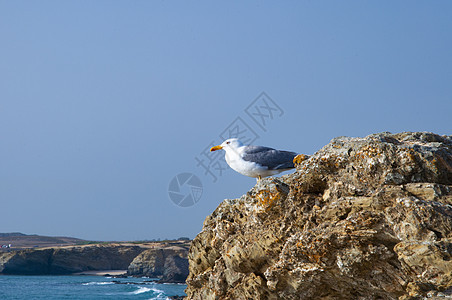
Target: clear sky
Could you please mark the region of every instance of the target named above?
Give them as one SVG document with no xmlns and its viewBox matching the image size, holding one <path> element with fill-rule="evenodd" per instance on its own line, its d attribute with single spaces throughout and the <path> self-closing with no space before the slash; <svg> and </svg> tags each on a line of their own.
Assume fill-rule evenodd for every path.
<svg viewBox="0 0 452 300">
<path fill-rule="evenodd" d="M 257 181 L 227 169 L 214 180 L 198 163 L 197 159 L 206 162 L 202 153 L 212 142 L 221 143 L 221 137 L 237 128 L 246 128 L 256 144 L 308 154 L 314 153 L 336 136 L 365 136 L 375 132 L 427 131 L 450 135 L 452 126 L 452 1 L 245 1 L 21 1 L 0 1 L 0 232 L 18 231 L 31 234 L 64 235 L 96 240 L 134 240 L 193 237 L 201 230 L 204 219 L 226 198 L 236 198 L 247 192 Z M 174 176 L 185 172 L 196 175 L 202 183 L 202 195 L 194 205 L 182 208 L 171 201 L 168 193 L 169 185 Z M 262 106 L 262 91 L 271 99 L 273 110 Z M 263 118 L 255 115 L 259 108 Z"/>
</svg>

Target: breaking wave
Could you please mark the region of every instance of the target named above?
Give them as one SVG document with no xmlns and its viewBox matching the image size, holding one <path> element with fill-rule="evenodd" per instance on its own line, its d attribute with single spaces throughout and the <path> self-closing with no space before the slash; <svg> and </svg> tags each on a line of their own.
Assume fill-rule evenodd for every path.
<svg viewBox="0 0 452 300">
<path fill-rule="evenodd" d="M 82 285 L 107 285 L 114 284 L 114 282 L 90 282 L 86 283 L 82 283 Z"/>
</svg>

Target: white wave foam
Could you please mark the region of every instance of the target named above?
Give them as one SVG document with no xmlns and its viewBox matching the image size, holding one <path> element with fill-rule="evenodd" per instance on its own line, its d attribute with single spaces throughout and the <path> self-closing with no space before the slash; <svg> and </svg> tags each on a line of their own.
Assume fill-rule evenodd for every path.
<svg viewBox="0 0 452 300">
<path fill-rule="evenodd" d="M 148 299 L 149 300 L 170 300 L 170 298 L 166 296 L 164 296 L 158 295 L 158 296 Z"/>
<path fill-rule="evenodd" d="M 107 285 L 114 284 L 114 282 L 90 282 L 86 283 L 82 283 L 82 285 Z"/>
<path fill-rule="evenodd" d="M 169 297 L 166 296 L 164 292 L 164 291 L 158 289 L 154 287 L 151 288 L 151 290 L 158 295 L 154 296 L 156 297 L 151 299 L 155 300 L 169 300 Z"/>
<path fill-rule="evenodd" d="M 151 289 L 146 287 L 140 287 L 135 291 L 134 291 L 129 294 L 141 294 L 146 292 L 151 291 Z"/>
</svg>

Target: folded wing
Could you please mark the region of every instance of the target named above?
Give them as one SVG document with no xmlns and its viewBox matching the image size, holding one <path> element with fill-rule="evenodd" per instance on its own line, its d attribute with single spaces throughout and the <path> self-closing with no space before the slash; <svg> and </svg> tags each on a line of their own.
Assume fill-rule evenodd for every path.
<svg viewBox="0 0 452 300">
<path fill-rule="evenodd" d="M 266 167 L 270 170 L 278 170 L 289 169 L 294 168 L 293 160 L 297 153 L 288 151 L 277 150 L 272 148 L 260 146 L 248 146 L 243 153 L 242 158 L 246 161 L 254 162 Z"/>
</svg>

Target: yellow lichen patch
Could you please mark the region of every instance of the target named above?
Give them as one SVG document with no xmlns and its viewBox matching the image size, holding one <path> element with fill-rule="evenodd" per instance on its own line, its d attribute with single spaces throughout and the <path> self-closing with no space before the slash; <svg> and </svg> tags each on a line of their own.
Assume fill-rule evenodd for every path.
<svg viewBox="0 0 452 300">
<path fill-rule="evenodd" d="M 439 172 L 438 167 L 438 160 L 436 159 L 437 157 L 440 159 L 442 158 L 434 153 L 433 158 L 428 159 L 423 157 L 421 157 L 423 161 L 429 170 L 430 169 L 433 173 L 437 174 Z"/>
<path fill-rule="evenodd" d="M 325 255 L 321 254 L 314 254 L 307 256 L 309 257 L 311 261 L 315 261 L 318 265 L 321 261 L 319 260 Z"/>
<path fill-rule="evenodd" d="M 415 154 L 414 156 L 415 152 L 413 148 L 412 150 L 411 147 L 407 152 L 407 156 L 413 161 L 415 161 Z"/>
<path fill-rule="evenodd" d="M 293 160 L 293 164 L 294 162 L 295 166 L 298 166 L 299 165 L 308 158 L 308 156 L 303 154 L 300 154 L 296 156 L 295 157 Z"/>
<path fill-rule="evenodd" d="M 420 155 L 420 153 L 414 149 L 410 148 L 403 151 L 401 151 L 400 155 L 402 160 L 401 160 L 404 165 L 406 165 L 414 167 L 415 165 L 420 163 L 423 164 L 426 169 L 429 170 L 434 173 L 438 173 L 438 163 L 439 163 L 437 158 L 441 159 L 441 157 L 434 154 L 433 154 L 432 158 L 431 156 L 427 157 Z"/>
<path fill-rule="evenodd" d="M 263 191 L 259 191 L 256 195 L 257 200 L 258 199 L 260 205 L 265 207 L 266 211 L 272 207 L 275 201 L 279 200 L 281 198 L 281 194 L 277 191 L 278 192 L 273 192 L 266 190 L 261 190 Z"/>
<path fill-rule="evenodd" d="M 369 146 L 362 147 L 356 154 L 356 156 L 363 159 L 367 157 L 367 158 L 378 157 L 382 155 L 381 149 L 373 146 L 367 145 Z"/>
</svg>

